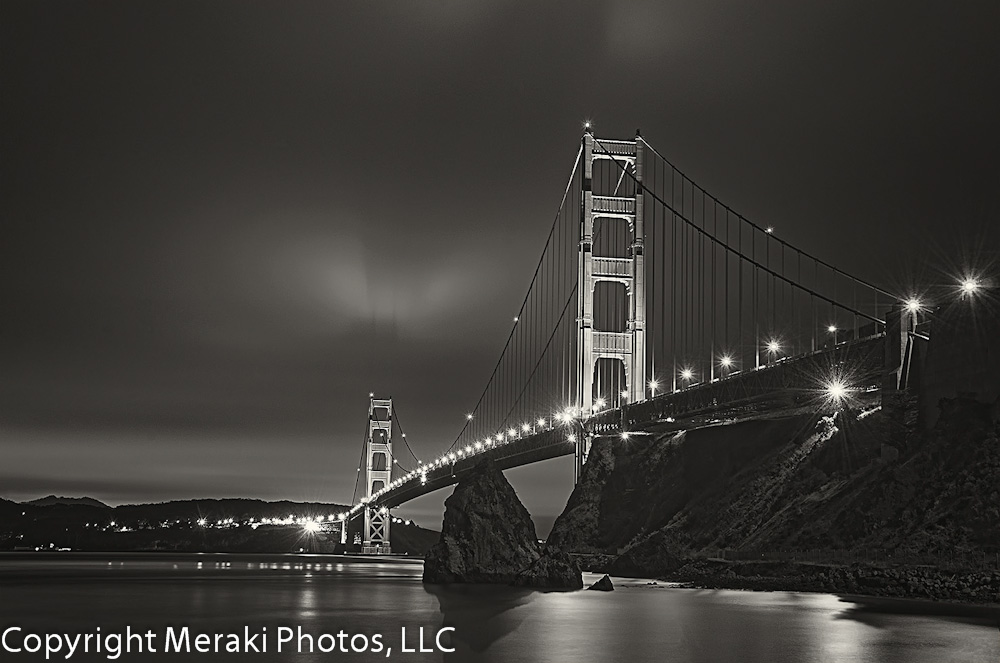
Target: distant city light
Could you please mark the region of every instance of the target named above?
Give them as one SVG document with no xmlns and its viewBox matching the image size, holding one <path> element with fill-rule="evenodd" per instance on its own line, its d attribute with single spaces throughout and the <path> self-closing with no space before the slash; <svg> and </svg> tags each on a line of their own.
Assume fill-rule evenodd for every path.
<svg viewBox="0 0 1000 663">
<path fill-rule="evenodd" d="M 320 527 L 319 523 L 314 520 L 310 520 L 305 523 L 304 528 L 305 532 L 314 532 L 319 531 Z"/>
<path fill-rule="evenodd" d="M 202 527 L 206 526 L 207 522 L 208 521 L 204 518 L 200 518 L 199 520 L 198 518 L 197 524 Z M 112 526 L 114 526 L 114 524 L 112 521 Z"/>
</svg>

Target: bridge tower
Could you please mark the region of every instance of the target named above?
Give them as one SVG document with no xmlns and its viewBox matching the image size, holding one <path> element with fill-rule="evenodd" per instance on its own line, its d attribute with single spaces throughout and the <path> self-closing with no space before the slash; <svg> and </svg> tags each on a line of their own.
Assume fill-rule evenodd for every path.
<svg viewBox="0 0 1000 663">
<path fill-rule="evenodd" d="M 581 237 L 579 247 L 578 316 L 577 402 L 582 416 L 589 416 L 593 410 L 595 366 L 602 357 L 621 361 L 624 367 L 625 387 L 629 403 L 644 400 L 646 379 L 645 368 L 645 316 L 643 195 L 642 178 L 643 147 L 638 130 L 634 141 L 596 139 L 588 126 L 583 136 L 582 165 Z M 628 301 L 626 331 L 594 330 L 594 304 L 596 284 L 603 281 L 624 284 Z M 637 182 L 634 196 L 595 195 L 593 191 L 593 167 L 595 160 L 612 160 L 631 172 Z M 628 223 L 631 239 L 626 256 L 594 256 L 594 222 L 600 218 L 622 221 Z M 581 435 L 577 442 L 577 478 L 589 451 L 590 435 Z"/>
<path fill-rule="evenodd" d="M 392 399 L 376 399 L 373 394 L 370 399 L 369 416 L 369 428 L 366 444 L 366 497 L 370 499 L 372 495 L 390 483 L 392 463 L 391 437 L 392 433 Z M 391 518 L 388 509 L 365 506 L 365 513 L 362 552 L 368 554 L 386 554 L 391 552 L 389 534 Z"/>
</svg>

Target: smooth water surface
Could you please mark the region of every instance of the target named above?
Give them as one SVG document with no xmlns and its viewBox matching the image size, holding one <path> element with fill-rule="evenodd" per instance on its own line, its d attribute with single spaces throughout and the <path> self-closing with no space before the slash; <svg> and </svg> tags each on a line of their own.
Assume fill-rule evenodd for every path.
<svg viewBox="0 0 1000 663">
<path fill-rule="evenodd" d="M 999 610 L 923 602 L 846 598 L 823 594 L 682 589 L 616 578 L 616 592 L 542 592 L 495 586 L 433 587 L 421 584 L 421 561 L 301 555 L 52 554 L 35 556 L 0 555 L 0 629 L 23 628 L 7 637 L 15 647 L 26 633 L 109 633 L 154 631 L 154 646 L 161 647 L 167 627 L 189 626 L 192 633 L 222 634 L 267 631 L 267 653 L 218 654 L 234 661 L 282 661 L 387 660 L 422 661 L 668 661 L 677 663 L 743 661 L 764 663 L 878 661 L 942 663 L 948 661 L 1000 662 L 1000 614 Z M 279 627 L 301 628 L 316 641 L 322 633 L 381 634 L 384 648 L 379 654 L 328 652 L 298 653 L 294 642 L 275 652 Z M 423 626 L 427 646 L 441 626 L 453 626 L 456 632 L 442 636 L 441 645 L 457 649 L 454 653 L 402 653 L 401 628 L 407 627 L 408 646 L 415 648 L 418 629 Z M 214 654 L 135 653 L 135 648 L 120 661 L 212 660 Z M 44 654 L 0 652 L 0 660 L 44 661 Z M 107 653 L 77 653 L 69 661 L 106 661 Z M 65 649 L 51 660 L 65 660 Z M 587 584 L 600 576 L 585 574 Z"/>
</svg>

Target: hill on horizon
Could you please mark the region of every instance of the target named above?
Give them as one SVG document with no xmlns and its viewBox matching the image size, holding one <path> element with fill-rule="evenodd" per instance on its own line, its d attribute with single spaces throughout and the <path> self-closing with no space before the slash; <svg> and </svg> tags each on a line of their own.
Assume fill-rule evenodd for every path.
<svg viewBox="0 0 1000 663">
<path fill-rule="evenodd" d="M 90 497 L 69 497 L 50 495 L 45 497 L 33 500 L 21 502 L 21 504 L 27 505 L 38 506 L 67 505 L 83 505 L 104 508 L 111 508 L 110 506 L 100 501 Z"/>
</svg>

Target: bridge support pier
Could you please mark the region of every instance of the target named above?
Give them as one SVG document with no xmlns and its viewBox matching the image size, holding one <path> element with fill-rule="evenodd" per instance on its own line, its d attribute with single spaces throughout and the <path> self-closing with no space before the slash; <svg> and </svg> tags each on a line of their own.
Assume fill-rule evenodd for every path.
<svg viewBox="0 0 1000 663">
<path fill-rule="evenodd" d="M 593 435 L 587 431 L 577 437 L 575 452 L 574 479 L 574 485 L 578 484 L 582 477 L 583 468 L 586 462 L 590 452 L 593 439 Z"/>
<path fill-rule="evenodd" d="M 916 327 L 916 312 L 909 310 L 901 304 L 896 304 L 889 309 L 886 315 L 886 340 L 884 360 L 883 385 L 883 392 L 900 391 L 905 391 L 908 385 L 913 353 L 913 337 Z"/>
</svg>

